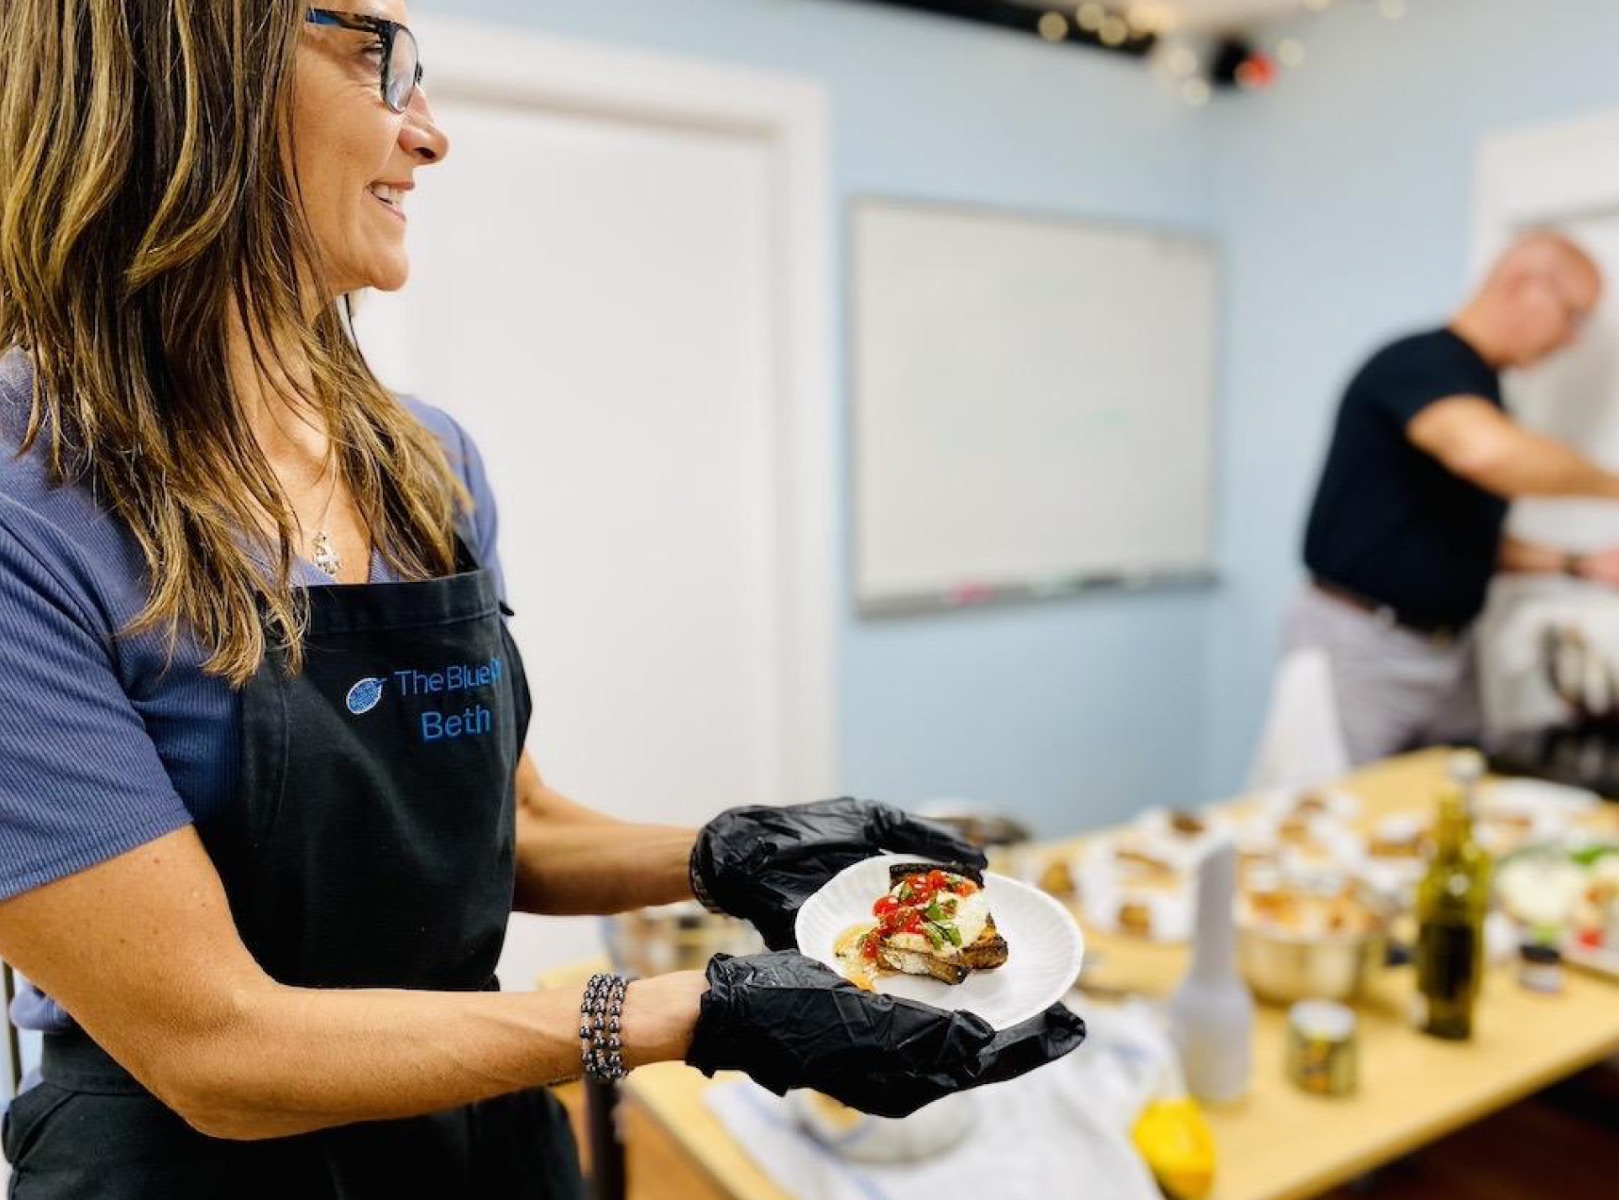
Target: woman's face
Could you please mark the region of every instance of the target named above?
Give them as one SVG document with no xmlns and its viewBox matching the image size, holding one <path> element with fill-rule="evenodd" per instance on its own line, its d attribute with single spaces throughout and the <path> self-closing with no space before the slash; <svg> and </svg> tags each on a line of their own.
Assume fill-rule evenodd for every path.
<svg viewBox="0 0 1619 1200">
<path fill-rule="evenodd" d="M 305 23 L 296 62 L 296 97 L 292 118 L 295 168 L 308 221 L 324 263 L 326 291 L 331 298 L 365 287 L 396 291 L 409 275 L 405 242 L 408 196 L 416 169 L 442 161 L 449 143 L 435 123 L 423 89 L 417 88 L 405 111 L 397 114 L 385 103 L 379 86 L 382 45 L 375 33 Z M 334 9 L 406 23 L 403 0 L 334 0 Z"/>
</svg>

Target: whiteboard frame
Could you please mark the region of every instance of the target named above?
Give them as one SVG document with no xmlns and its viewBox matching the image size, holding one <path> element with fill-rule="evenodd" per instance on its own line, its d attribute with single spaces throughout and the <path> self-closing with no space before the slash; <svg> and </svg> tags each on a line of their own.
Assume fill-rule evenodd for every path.
<svg viewBox="0 0 1619 1200">
<path fill-rule="evenodd" d="M 847 551 L 848 575 L 856 615 L 867 618 L 899 617 L 1107 595 L 1210 589 L 1219 585 L 1221 458 L 1218 431 L 1222 408 L 1225 359 L 1226 256 L 1220 239 L 1208 230 L 1180 224 L 1081 214 L 1049 209 L 874 192 L 852 194 L 844 205 L 843 219 L 845 310 L 848 323 L 846 371 L 850 509 Z M 1215 307 L 1206 506 L 1209 540 L 1209 563 L 1199 568 L 1140 571 L 1075 571 L 1065 575 L 1012 583 L 979 584 L 872 595 L 866 593 L 861 576 L 862 464 L 860 429 L 862 333 L 855 226 L 859 210 L 875 207 L 925 210 L 976 219 L 1011 220 L 1089 230 L 1117 231 L 1194 243 L 1208 252 L 1215 272 Z"/>
</svg>

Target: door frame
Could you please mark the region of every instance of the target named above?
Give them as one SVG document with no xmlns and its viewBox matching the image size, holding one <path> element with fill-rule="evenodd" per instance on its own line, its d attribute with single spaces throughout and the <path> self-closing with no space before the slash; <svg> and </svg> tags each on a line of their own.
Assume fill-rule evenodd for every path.
<svg viewBox="0 0 1619 1200">
<path fill-rule="evenodd" d="M 422 17 L 416 26 L 432 67 L 426 82 L 430 98 L 527 106 L 557 113 L 749 138 L 757 143 L 769 161 L 772 221 L 771 320 L 777 352 L 766 423 L 774 442 L 773 633 L 781 656 L 776 715 L 780 753 L 779 800 L 807 799 L 831 794 L 836 772 L 833 384 L 830 269 L 832 246 L 829 104 L 823 87 L 807 79 L 559 39 L 511 27 L 443 17 Z"/>
<path fill-rule="evenodd" d="M 1481 138 L 1476 149 L 1474 181 L 1474 217 L 1470 264 L 1474 279 L 1481 280 L 1516 234 L 1529 227 L 1573 221 L 1592 216 L 1619 215 L 1619 110 L 1598 110 L 1563 119 L 1507 128 Z M 1487 726 L 1498 731 L 1560 720 L 1563 706 L 1538 676 L 1508 675 L 1494 646 L 1515 615 L 1542 597 L 1567 595 L 1568 582 L 1540 576 L 1497 577 L 1485 617 L 1480 647 L 1481 684 Z M 1578 521 L 1584 502 L 1557 499 L 1562 521 Z M 1515 514 L 1542 502 L 1530 500 L 1515 506 Z"/>
<path fill-rule="evenodd" d="M 1471 261 L 1475 275 L 1481 276 L 1510 241 L 1513 232 L 1526 226 L 1619 211 L 1619 110 L 1606 110 L 1562 120 L 1504 130 L 1481 139 L 1476 153 L 1474 194 L 1475 206 Z"/>
</svg>

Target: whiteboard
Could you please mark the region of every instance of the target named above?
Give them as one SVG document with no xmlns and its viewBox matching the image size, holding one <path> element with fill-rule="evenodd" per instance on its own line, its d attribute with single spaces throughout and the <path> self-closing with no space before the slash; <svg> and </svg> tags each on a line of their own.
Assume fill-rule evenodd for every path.
<svg viewBox="0 0 1619 1200">
<path fill-rule="evenodd" d="M 1213 419 L 1217 369 L 1218 263 L 1207 239 L 1135 227 L 867 198 L 851 207 L 851 240 L 855 591 L 861 612 L 883 613 L 1125 585 L 1208 578 L 1212 563 Z"/>
</svg>

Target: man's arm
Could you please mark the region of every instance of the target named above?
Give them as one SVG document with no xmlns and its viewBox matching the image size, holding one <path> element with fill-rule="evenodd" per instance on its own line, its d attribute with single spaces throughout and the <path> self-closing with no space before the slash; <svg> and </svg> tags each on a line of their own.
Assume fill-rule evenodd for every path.
<svg viewBox="0 0 1619 1200">
<path fill-rule="evenodd" d="M 1534 574 L 1563 574 L 1612 587 L 1619 587 L 1619 548 L 1610 548 L 1588 554 L 1577 554 L 1561 549 L 1533 543 L 1509 535 L 1503 538 L 1498 566 L 1503 572 Z"/>
<path fill-rule="evenodd" d="M 1619 477 L 1556 440 L 1523 428 L 1487 400 L 1474 396 L 1456 396 L 1439 400 L 1422 409 L 1406 426 L 1407 437 L 1414 445 L 1438 459 L 1448 470 L 1486 490 L 1507 499 L 1536 496 L 1619 499 Z"/>
<path fill-rule="evenodd" d="M 514 906 L 517 911 L 553 914 L 602 914 L 692 898 L 687 868 L 696 834 L 695 830 L 621 822 L 579 805 L 547 785 L 525 751 L 517 770 L 517 885 Z"/>
</svg>

